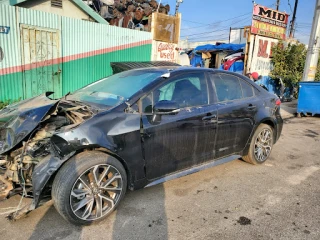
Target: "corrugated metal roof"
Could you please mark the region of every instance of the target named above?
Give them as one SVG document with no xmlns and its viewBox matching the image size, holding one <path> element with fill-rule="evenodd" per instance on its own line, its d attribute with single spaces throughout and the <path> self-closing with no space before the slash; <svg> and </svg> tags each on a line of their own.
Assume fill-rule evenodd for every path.
<svg viewBox="0 0 320 240">
<path fill-rule="evenodd" d="M 73 2 L 80 8 L 95 20 L 98 22 L 102 24 L 106 24 L 109 25 L 109 23 L 103 18 L 87 5 L 81 0 L 72 0 L 72 2 Z"/>
<path fill-rule="evenodd" d="M 80 0 L 71 0 L 74 4 L 78 6 L 81 10 L 85 12 L 91 17 L 98 22 L 102 24 L 110 24 L 107 21 L 94 11 L 87 5 Z M 28 1 L 32 1 L 30 0 L 9 0 L 11 6 L 12 4 L 12 6 Z"/>
<path fill-rule="evenodd" d="M 110 64 L 113 70 L 113 74 L 119 73 L 125 71 L 133 69 L 143 68 L 154 67 L 165 67 L 182 66 L 180 65 L 172 62 L 162 61 L 149 61 L 147 62 L 111 62 Z"/>
</svg>

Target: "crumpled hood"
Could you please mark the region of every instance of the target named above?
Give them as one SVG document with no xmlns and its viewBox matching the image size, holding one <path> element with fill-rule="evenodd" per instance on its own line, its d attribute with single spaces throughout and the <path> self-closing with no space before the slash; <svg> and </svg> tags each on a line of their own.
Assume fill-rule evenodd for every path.
<svg viewBox="0 0 320 240">
<path fill-rule="evenodd" d="M 10 105 L 0 111 L 0 155 L 12 149 L 29 135 L 33 131 L 48 112 L 59 100 L 52 100 L 47 97 L 53 93 L 49 92 L 39 96 L 19 102 L 19 103 Z"/>
</svg>

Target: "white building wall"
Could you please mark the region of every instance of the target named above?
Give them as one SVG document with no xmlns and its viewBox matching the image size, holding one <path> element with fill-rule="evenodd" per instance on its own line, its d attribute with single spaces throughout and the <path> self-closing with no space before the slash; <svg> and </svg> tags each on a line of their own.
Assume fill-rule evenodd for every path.
<svg viewBox="0 0 320 240">
<path fill-rule="evenodd" d="M 17 6 L 21 7 L 36 10 L 38 10 L 63 16 L 73 18 L 85 20 L 91 20 L 91 19 L 88 14 L 87 14 L 79 8 L 72 2 L 69 0 L 63 0 L 62 4 L 62 8 L 55 7 L 51 7 L 51 1 L 49 0 L 32 0 L 34 1 L 29 1 L 22 3 Z"/>
</svg>

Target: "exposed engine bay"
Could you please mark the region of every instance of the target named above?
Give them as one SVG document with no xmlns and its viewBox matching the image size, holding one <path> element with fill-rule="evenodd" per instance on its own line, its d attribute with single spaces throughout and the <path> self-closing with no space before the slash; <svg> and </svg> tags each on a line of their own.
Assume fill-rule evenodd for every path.
<svg viewBox="0 0 320 240">
<path fill-rule="evenodd" d="M 57 133 L 72 129 L 93 116 L 94 112 L 91 108 L 79 102 L 71 101 L 65 99 L 61 99 L 51 106 L 48 107 L 49 110 L 41 117 L 41 121 L 32 125 L 30 122 L 30 133 L 26 134 L 26 131 L 20 133 L 23 140 L 19 142 L 19 135 L 16 140 L 10 139 L 12 129 L 19 129 L 22 121 L 26 119 L 31 120 L 37 117 L 33 111 L 28 112 L 25 117 L 15 118 L 13 117 L 6 122 L 1 122 L 1 113 L 0 116 L 0 148 L 5 150 L 0 152 L 0 200 L 6 199 L 16 194 L 22 194 L 22 196 L 33 196 L 33 189 L 32 178 L 35 166 L 39 164 L 46 157 L 50 155 L 56 155 L 55 151 L 50 140 L 53 135 Z M 2 141 L 4 139 L 11 143 L 12 148 L 7 151 L 5 149 L 10 147 L 5 146 L 6 142 Z M 31 128 L 37 126 L 33 129 Z"/>
</svg>

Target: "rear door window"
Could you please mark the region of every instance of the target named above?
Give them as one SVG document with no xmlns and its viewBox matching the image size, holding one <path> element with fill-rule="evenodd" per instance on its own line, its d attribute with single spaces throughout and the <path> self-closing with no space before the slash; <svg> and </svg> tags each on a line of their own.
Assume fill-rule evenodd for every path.
<svg viewBox="0 0 320 240">
<path fill-rule="evenodd" d="M 226 74 L 213 74 L 212 77 L 213 84 L 215 85 L 218 102 L 231 101 L 235 100 L 242 99 L 242 92 L 239 78 L 232 75 Z"/>
</svg>

